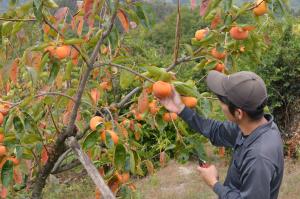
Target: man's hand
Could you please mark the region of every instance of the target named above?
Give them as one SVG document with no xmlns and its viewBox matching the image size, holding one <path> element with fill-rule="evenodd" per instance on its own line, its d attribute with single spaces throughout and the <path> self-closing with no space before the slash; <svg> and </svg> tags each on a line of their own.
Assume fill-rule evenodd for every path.
<svg viewBox="0 0 300 199">
<path fill-rule="evenodd" d="M 182 102 L 180 96 L 173 86 L 172 87 L 172 95 L 168 97 L 161 99 L 159 99 L 160 102 L 168 111 L 173 112 L 178 114 L 183 110 L 185 106 Z"/>
<path fill-rule="evenodd" d="M 200 173 L 200 174 L 204 180 L 209 186 L 213 188 L 213 187 L 218 181 L 218 172 L 215 166 L 213 165 L 211 165 L 207 168 L 205 168 L 198 166 L 197 169 Z"/>
</svg>

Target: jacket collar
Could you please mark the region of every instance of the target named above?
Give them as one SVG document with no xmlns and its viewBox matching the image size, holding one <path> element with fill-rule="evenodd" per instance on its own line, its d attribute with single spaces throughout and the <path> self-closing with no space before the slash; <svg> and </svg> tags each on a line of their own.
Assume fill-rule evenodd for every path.
<svg viewBox="0 0 300 199">
<path fill-rule="evenodd" d="M 237 146 L 243 145 L 248 146 L 252 143 L 259 137 L 263 134 L 269 129 L 270 129 L 273 123 L 273 116 L 269 114 L 265 114 L 264 116 L 267 120 L 268 121 L 267 123 L 262 125 L 258 127 L 246 138 L 245 139 L 242 135 L 242 132 L 239 133 L 237 140 L 235 145 L 239 145 Z"/>
</svg>

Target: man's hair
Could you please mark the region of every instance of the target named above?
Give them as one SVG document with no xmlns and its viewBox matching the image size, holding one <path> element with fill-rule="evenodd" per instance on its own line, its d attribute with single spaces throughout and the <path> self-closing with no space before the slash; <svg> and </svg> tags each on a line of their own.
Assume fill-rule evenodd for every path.
<svg viewBox="0 0 300 199">
<path fill-rule="evenodd" d="M 235 110 L 239 108 L 240 109 L 244 111 L 252 121 L 256 121 L 260 119 L 264 116 L 264 107 L 265 107 L 267 103 L 267 99 L 259 106 L 253 111 L 254 110 L 248 111 L 250 110 L 244 110 L 235 105 L 226 97 L 219 95 L 217 95 L 218 99 L 222 102 L 227 105 L 229 110 L 232 115 L 234 115 Z"/>
</svg>

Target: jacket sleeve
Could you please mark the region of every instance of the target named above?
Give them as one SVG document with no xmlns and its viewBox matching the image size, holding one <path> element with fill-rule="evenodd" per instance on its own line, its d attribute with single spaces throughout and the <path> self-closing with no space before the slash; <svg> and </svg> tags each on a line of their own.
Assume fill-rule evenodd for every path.
<svg viewBox="0 0 300 199">
<path fill-rule="evenodd" d="M 216 146 L 218 146 L 233 147 L 234 145 L 239 132 L 239 127 L 235 124 L 231 122 L 223 122 L 210 119 L 206 119 L 200 116 L 194 111 L 187 107 L 185 107 L 181 112 L 179 115 L 184 121 L 188 123 L 189 127 L 202 134 L 206 137 L 210 139 L 211 143 Z"/>
<path fill-rule="evenodd" d="M 242 169 L 241 180 L 242 184 L 240 190 L 236 189 L 231 189 L 230 187 L 222 185 L 220 182 L 216 183 L 213 189 L 216 194 L 222 199 L 255 199 L 259 198 L 268 199 L 270 198 L 270 187 L 271 181 L 275 171 L 274 165 L 268 160 L 262 157 L 257 157 L 253 158 L 249 158 L 245 163 Z"/>
</svg>

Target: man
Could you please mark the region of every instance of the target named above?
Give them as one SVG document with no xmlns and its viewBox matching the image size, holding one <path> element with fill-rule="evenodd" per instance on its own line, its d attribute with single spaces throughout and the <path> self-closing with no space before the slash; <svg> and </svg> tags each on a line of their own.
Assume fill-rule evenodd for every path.
<svg viewBox="0 0 300 199">
<path fill-rule="evenodd" d="M 277 199 L 283 175 L 284 162 L 283 151 L 283 147 L 280 133 L 271 115 L 265 115 L 263 110 L 267 100 L 267 93 L 265 83 L 259 76 L 252 72 L 243 71 L 227 76 L 222 73 L 215 71 L 209 71 L 206 81 L 209 89 L 218 96 L 222 110 L 229 121 L 223 122 L 218 121 L 201 117 L 194 111 L 184 106 L 178 93 L 173 88 L 173 95 L 164 99 L 160 99 L 161 104 L 165 106 L 169 111 L 177 113 L 182 119 L 188 123 L 191 128 L 199 132 L 210 140 L 213 145 L 218 146 L 231 147 L 233 150 L 232 160 L 224 184 L 221 184 L 218 180 L 218 173 L 214 164 L 206 168 L 198 167 L 199 172 L 205 181 L 221 199 L 236 199 L 240 198 L 251 199 Z"/>
</svg>

